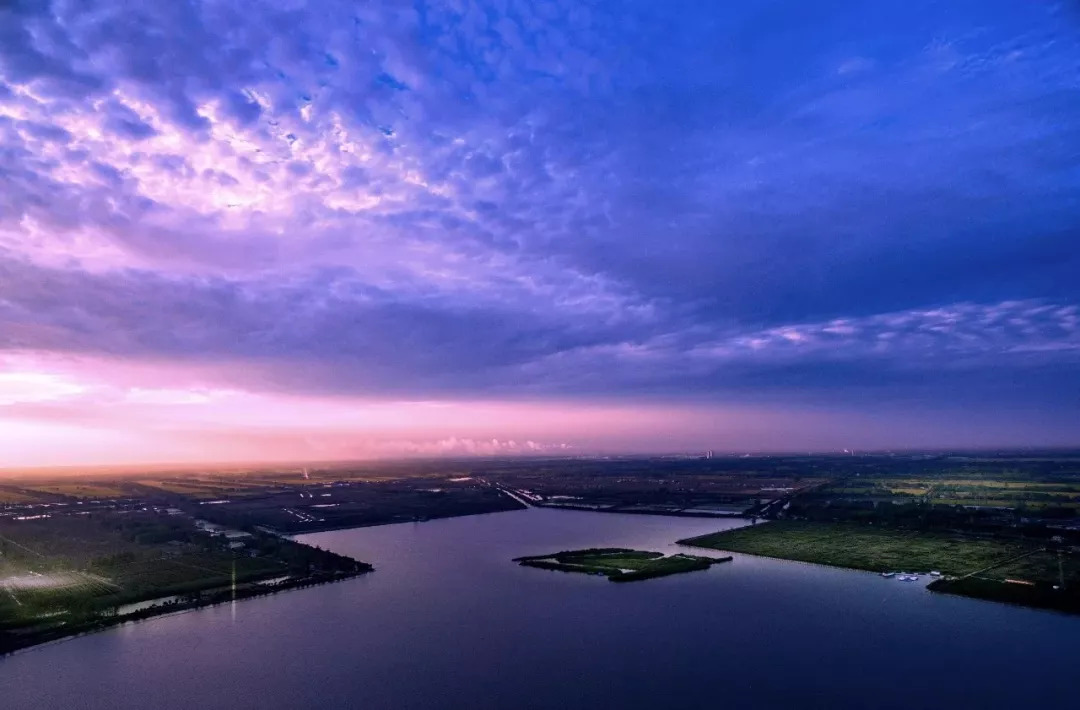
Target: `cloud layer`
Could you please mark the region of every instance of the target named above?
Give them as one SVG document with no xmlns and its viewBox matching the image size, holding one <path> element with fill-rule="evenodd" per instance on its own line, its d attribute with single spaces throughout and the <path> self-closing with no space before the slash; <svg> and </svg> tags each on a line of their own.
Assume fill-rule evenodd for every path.
<svg viewBox="0 0 1080 710">
<path fill-rule="evenodd" d="M 830 403 L 855 409 L 885 398 L 931 408 L 955 404 L 1040 407 L 1064 417 L 1080 415 L 1080 278 L 1080 48 L 1078 16 L 1069 3 L 1015 3 L 1007 0 L 884 2 L 766 0 L 733 4 L 480 0 L 472 2 L 150 2 L 17 0 L 0 6 L 0 352 L 46 392 L 59 374 L 83 367 L 79 380 L 119 382 L 136 370 L 173 373 L 187 387 L 333 397 L 484 400 Z M 169 390 L 175 382 L 140 382 L 138 387 Z"/>
</svg>

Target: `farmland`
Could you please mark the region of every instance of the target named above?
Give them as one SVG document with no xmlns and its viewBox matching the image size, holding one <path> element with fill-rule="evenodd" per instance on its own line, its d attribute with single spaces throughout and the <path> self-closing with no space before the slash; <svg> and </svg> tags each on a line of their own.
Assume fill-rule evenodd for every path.
<svg viewBox="0 0 1080 710">
<path fill-rule="evenodd" d="M 133 496 L 133 491 L 129 488 L 122 485 L 100 482 L 75 480 L 58 482 L 37 484 L 25 487 L 23 492 L 40 497 L 48 497 L 71 498 L 87 500 L 128 498 Z"/>
<path fill-rule="evenodd" d="M 779 503 L 791 504 L 788 517 L 834 521 L 909 518 L 936 519 L 945 527 L 1012 524 L 1021 519 L 1070 520 L 1080 512 L 1080 456 L 1064 453 L 1046 456 L 937 454 L 841 456 L 775 456 L 714 458 L 685 456 L 554 459 L 480 459 L 457 461 L 409 461 L 281 467 L 226 467 L 185 471 L 88 472 L 80 475 L 6 477 L 0 490 L 0 505 L 31 502 L 91 501 L 128 498 L 180 507 L 222 501 L 245 519 L 277 529 L 293 532 L 514 509 L 515 503 L 492 488 L 509 490 L 537 505 L 602 511 L 698 515 L 760 514 L 774 518 Z"/>
<path fill-rule="evenodd" d="M 800 459 L 763 457 L 758 459 L 710 459 L 690 457 L 628 458 L 600 460 L 563 460 L 522 463 L 510 462 L 484 473 L 485 478 L 525 495 L 536 505 L 610 512 L 711 516 L 736 515 L 755 510 L 767 502 L 814 488 L 830 481 L 814 463 Z"/>
<path fill-rule="evenodd" d="M 7 479 L 0 491 L 0 518 L 70 510 L 79 505 L 82 512 L 98 509 L 174 508 L 226 526 L 241 527 L 258 526 L 288 534 L 519 509 L 521 504 L 487 484 L 455 471 L 448 473 L 422 472 L 412 477 L 392 466 L 376 470 L 331 468 L 299 471 L 199 472 L 81 478 Z"/>
<path fill-rule="evenodd" d="M 935 569 L 958 577 L 1025 552 L 1054 547 L 1053 561 L 1037 553 L 1017 561 L 1007 577 L 1044 584 L 1056 570 L 1056 550 L 1065 549 L 1061 577 L 1070 578 L 1069 546 L 1080 544 L 1080 455 L 1058 451 L 1039 456 L 1006 454 L 898 454 L 729 457 L 689 456 L 439 460 L 268 467 L 245 466 L 192 469 L 22 473 L 5 477 L 0 485 L 0 524 L 28 525 L 40 519 L 160 516 L 175 515 L 257 535 L 299 533 L 515 510 L 530 505 L 595 511 L 714 517 L 736 515 L 777 521 L 777 527 L 732 532 L 704 542 L 707 546 L 868 570 Z M 123 590 L 99 588 L 98 598 L 122 598 L 139 587 L 137 571 L 143 563 L 156 588 L 182 587 L 187 581 L 177 565 L 152 564 L 119 540 L 112 541 L 119 553 L 133 552 L 137 563 L 126 571 L 112 566 L 66 566 L 88 576 L 64 578 L 63 586 L 112 584 Z M 249 557 L 236 563 L 239 580 L 273 573 Z M 224 573 L 221 560 L 192 558 L 188 561 L 221 583 Z M 187 541 L 175 540 L 164 557 L 197 554 Z M 8 575 L 26 587 L 26 573 Z"/>
<path fill-rule="evenodd" d="M 985 478 L 953 477 L 946 475 L 910 478 L 870 477 L 844 481 L 840 484 L 823 487 L 818 493 L 822 497 L 834 497 L 844 499 L 889 502 L 919 502 L 936 505 L 1023 508 L 1037 509 L 1046 508 L 1063 508 L 1074 510 L 1080 508 L 1080 483 L 1071 478 L 1054 482 L 1020 480 L 1015 474 L 990 476 Z"/>
<path fill-rule="evenodd" d="M 472 481 L 421 478 L 396 481 L 349 481 L 268 488 L 256 493 L 249 490 L 242 495 L 230 495 L 206 502 L 197 509 L 200 517 L 225 525 L 237 527 L 260 526 L 291 534 L 338 528 L 419 521 L 437 518 L 520 509 L 522 505 L 491 487 Z"/>
<path fill-rule="evenodd" d="M 895 506 L 915 505 L 939 509 L 950 508 L 989 513 L 1010 511 L 1022 517 L 1072 518 L 1080 512 L 1080 458 L 1064 454 L 1058 457 L 982 456 L 861 457 L 836 470 L 829 483 L 800 498 L 797 508 L 806 516 L 820 517 L 824 508 L 832 508 L 831 515 L 835 518 L 847 507 L 856 518 L 855 509 L 891 504 Z"/>
<path fill-rule="evenodd" d="M 945 574 L 928 585 L 931 590 L 990 600 L 1080 613 L 1080 559 L 1070 548 L 1058 543 L 1027 539 L 976 536 L 853 524 L 798 521 L 777 521 L 761 525 L 725 531 L 680 541 L 686 545 L 877 572 L 905 570 L 924 573 L 933 570 Z"/>
<path fill-rule="evenodd" d="M 41 499 L 28 490 L 12 487 L 0 486 L 0 505 L 15 504 L 22 504 L 34 502 Z"/>
<path fill-rule="evenodd" d="M 947 574 L 960 575 L 975 571 L 1038 548 L 1030 543 L 967 537 L 931 532 L 890 529 L 874 526 L 839 523 L 821 523 L 797 521 L 778 521 L 760 525 L 735 529 L 680 541 L 687 545 L 871 571 L 919 570 L 923 571 L 938 570 Z"/>
<path fill-rule="evenodd" d="M 243 533 L 230 537 L 201 530 L 190 518 L 149 512 L 97 512 L 89 514 L 50 515 L 28 520 L 0 519 L 0 652 L 80 630 L 96 628 L 117 621 L 126 605 L 147 600 L 166 600 L 158 612 L 181 606 L 197 605 L 224 593 L 248 595 L 269 590 L 260 587 L 262 580 L 288 580 L 295 583 L 332 579 L 364 572 L 370 567 L 349 559 L 274 536 Z"/>
</svg>

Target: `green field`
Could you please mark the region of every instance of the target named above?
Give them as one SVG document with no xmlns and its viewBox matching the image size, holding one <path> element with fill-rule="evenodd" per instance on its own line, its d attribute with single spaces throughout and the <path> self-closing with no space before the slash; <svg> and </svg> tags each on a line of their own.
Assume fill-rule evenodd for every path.
<svg viewBox="0 0 1080 710">
<path fill-rule="evenodd" d="M 101 628 L 118 620 L 128 606 L 149 600 L 165 600 L 156 608 L 140 612 L 143 616 L 182 606 L 190 607 L 225 596 L 248 596 L 276 589 L 259 584 L 268 580 L 295 585 L 340 579 L 372 569 L 366 564 L 273 535 L 234 533 L 238 542 L 199 530 L 190 518 L 139 511 L 113 512 L 97 511 L 90 514 L 52 514 L 33 519 L 0 518 L 0 653 L 79 631 Z"/>
<path fill-rule="evenodd" d="M 909 531 L 855 524 L 794 521 L 777 521 L 766 524 L 724 531 L 679 542 L 687 545 L 871 571 L 938 571 L 951 575 L 963 575 L 1003 562 L 1022 553 L 1038 549 L 1037 545 L 1008 540 L 958 536 L 939 532 Z"/>
<path fill-rule="evenodd" d="M 35 502 L 39 500 L 37 496 L 27 491 L 13 487 L 0 487 L 0 505 L 13 504 L 22 504 Z"/>
<path fill-rule="evenodd" d="M 716 563 L 730 561 L 731 558 L 714 558 L 681 554 L 666 556 L 659 552 L 642 551 L 620 548 L 594 548 L 575 551 L 563 551 L 550 555 L 523 557 L 513 560 L 522 565 L 544 569 L 606 576 L 609 580 L 619 582 L 633 581 L 705 569 Z"/>
<path fill-rule="evenodd" d="M 110 483 L 102 483 L 90 481 L 66 481 L 52 484 L 41 484 L 25 487 L 24 491 L 31 495 L 42 494 L 49 496 L 62 496 L 87 500 L 106 499 L 115 499 L 131 497 L 132 493 L 121 486 Z"/>
<path fill-rule="evenodd" d="M 1053 480 L 1034 480 L 1010 473 L 985 474 L 979 478 L 968 471 L 954 476 L 944 473 L 935 476 L 915 477 L 873 476 L 846 479 L 820 489 L 816 494 L 817 498 L 835 501 L 874 501 L 919 502 L 933 505 L 993 507 L 1036 510 L 1051 507 L 1080 511 L 1080 483 L 1075 476 L 1060 476 Z"/>
<path fill-rule="evenodd" d="M 94 613 L 144 599 L 185 593 L 231 584 L 234 578 L 239 582 L 289 574 L 289 566 L 270 551 L 254 556 L 233 554 L 218 541 L 196 532 L 181 522 L 155 516 L 130 514 L 125 516 L 73 516 L 0 524 L 0 628 L 23 625 L 58 612 Z"/>
</svg>

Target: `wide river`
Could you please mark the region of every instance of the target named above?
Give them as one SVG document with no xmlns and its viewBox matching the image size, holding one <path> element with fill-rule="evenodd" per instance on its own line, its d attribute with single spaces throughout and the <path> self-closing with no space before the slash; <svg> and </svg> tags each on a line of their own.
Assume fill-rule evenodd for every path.
<svg viewBox="0 0 1080 710">
<path fill-rule="evenodd" d="M 623 546 L 672 552 L 674 540 L 742 522 L 534 509 L 462 518 L 313 534 L 303 540 L 374 563 L 378 571 L 358 579 L 136 623 L 0 659 L 0 708 L 26 708 L 198 708 L 556 708 L 967 708 L 1076 707 L 1080 693 L 1080 618 L 932 594 L 917 584 L 884 579 L 877 575 L 746 556 L 704 571 L 628 584 L 613 584 L 602 578 L 518 567 L 511 557 L 593 546 Z"/>
</svg>

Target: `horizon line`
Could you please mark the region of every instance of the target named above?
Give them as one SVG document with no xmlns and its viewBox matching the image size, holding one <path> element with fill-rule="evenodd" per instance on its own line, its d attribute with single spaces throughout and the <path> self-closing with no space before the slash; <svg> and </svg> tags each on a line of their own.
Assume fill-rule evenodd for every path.
<svg viewBox="0 0 1080 710">
<path fill-rule="evenodd" d="M 711 459 L 736 459 L 748 457 L 790 458 L 812 456 L 857 457 L 873 456 L 950 455 L 995 453 L 1000 455 L 1049 453 L 1080 456 L 1080 443 L 1071 445 L 1003 446 L 911 447 L 852 449 L 787 449 L 731 450 L 703 449 L 657 452 L 608 452 L 600 451 L 569 453 L 526 452 L 477 455 L 458 454 L 443 456 L 404 456 L 338 459 L 297 459 L 190 461 L 152 461 L 129 463 L 94 463 L 32 466 L 0 466 L 0 477 L 49 473 L 73 475 L 85 474 L 136 473 L 141 471 L 191 473 L 196 469 L 283 468 L 319 466 L 333 468 L 357 465 L 390 464 L 427 464 L 530 459 L 534 460 L 704 458 L 711 452 Z"/>
</svg>

